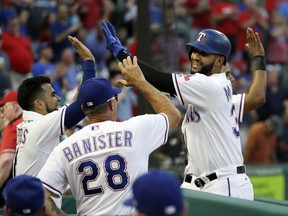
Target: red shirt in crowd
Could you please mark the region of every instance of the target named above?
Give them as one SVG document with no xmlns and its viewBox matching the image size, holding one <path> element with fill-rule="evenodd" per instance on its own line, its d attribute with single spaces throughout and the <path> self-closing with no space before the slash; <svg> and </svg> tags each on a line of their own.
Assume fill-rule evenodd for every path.
<svg viewBox="0 0 288 216">
<path fill-rule="evenodd" d="M 16 35 L 9 33 L 11 32 L 4 32 L 2 36 L 2 48 L 8 55 L 11 65 L 12 70 L 13 70 L 19 73 L 25 74 L 31 71 L 34 59 L 30 40 L 29 38 L 23 35 L 14 36 Z"/>
<path fill-rule="evenodd" d="M 99 21 L 101 19 L 103 14 L 102 10 L 103 4 L 103 0 L 75 0 L 74 3 L 79 5 L 78 12 L 80 16 L 81 21 L 84 27 L 89 30 L 95 27 L 95 26 Z"/>
<path fill-rule="evenodd" d="M 20 116 L 12 122 L 7 125 L 4 129 L 2 137 L 2 139 L 0 147 L 0 155 L 4 153 L 15 153 L 16 149 L 16 143 L 17 137 L 16 130 L 16 126 L 23 121 L 22 115 Z"/>
<path fill-rule="evenodd" d="M 219 31 L 227 35 L 236 35 L 238 32 L 238 26 L 237 17 L 238 9 L 236 4 L 228 2 L 219 2 L 215 4 L 214 4 L 212 12 L 212 20 L 214 16 L 224 16 L 233 12 L 235 14 L 234 15 L 230 17 L 226 17 L 226 18 L 217 22 L 215 22 L 215 28 Z"/>
<path fill-rule="evenodd" d="M 191 10 L 194 10 L 199 7 L 200 4 L 204 4 L 208 6 L 209 9 L 204 10 L 198 13 L 199 12 L 194 13 L 192 16 L 191 28 L 196 28 L 203 29 L 210 28 L 212 27 L 211 18 L 211 10 L 215 1 L 216 0 L 209 0 L 205 1 L 201 0 L 187 0 L 186 3 L 186 7 Z"/>
</svg>

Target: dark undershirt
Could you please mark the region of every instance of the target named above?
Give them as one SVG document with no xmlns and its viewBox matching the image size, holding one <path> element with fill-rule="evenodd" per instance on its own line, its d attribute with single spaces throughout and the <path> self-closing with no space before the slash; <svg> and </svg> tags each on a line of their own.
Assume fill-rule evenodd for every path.
<svg viewBox="0 0 288 216">
<path fill-rule="evenodd" d="M 170 93 L 171 96 L 175 96 L 176 94 L 172 78 L 172 76 L 170 73 L 166 73 L 158 70 L 153 67 L 152 66 L 145 63 L 138 59 L 138 64 L 142 71 L 146 80 L 155 87 L 159 90 L 163 92 Z M 133 57 L 123 50 L 122 51 L 121 50 L 117 56 L 117 59 L 122 62 L 125 59 L 129 56 Z"/>
</svg>

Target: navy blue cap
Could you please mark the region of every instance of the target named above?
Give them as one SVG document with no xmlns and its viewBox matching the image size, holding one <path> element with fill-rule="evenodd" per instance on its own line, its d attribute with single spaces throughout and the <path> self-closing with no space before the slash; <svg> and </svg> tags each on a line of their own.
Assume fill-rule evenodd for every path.
<svg viewBox="0 0 288 216">
<path fill-rule="evenodd" d="M 225 64 L 228 60 L 230 55 L 231 49 L 231 45 L 230 41 L 226 35 L 221 32 L 214 29 L 205 29 L 200 32 L 199 33 L 196 39 L 192 42 L 187 43 L 187 45 L 191 46 L 194 50 L 194 48 L 198 49 L 207 53 L 219 54 L 225 57 Z"/>
<path fill-rule="evenodd" d="M 99 105 L 105 102 L 110 99 L 115 95 L 119 94 L 122 90 L 118 88 L 113 88 L 111 84 L 107 79 L 103 78 L 98 78 L 94 77 L 96 78 L 91 78 L 85 81 L 80 87 L 80 89 L 78 95 L 80 101 L 83 108 L 91 108 Z"/>
<path fill-rule="evenodd" d="M 124 201 L 124 205 L 129 206 L 133 206 L 142 213 L 146 215 L 153 216 L 164 216 L 173 215 L 181 212 L 184 208 L 184 198 L 181 191 L 180 187 L 180 183 L 178 179 L 172 174 L 166 171 L 155 170 L 147 173 L 137 178 L 132 187 L 133 193 L 133 198 Z"/>
<path fill-rule="evenodd" d="M 29 215 L 34 213 L 40 210 L 44 206 L 45 196 L 43 187 L 40 179 L 24 174 L 25 175 L 19 175 L 14 178 L 9 180 L 2 193 L 5 200 L 6 205 L 13 213 L 17 213 L 23 215 Z"/>
</svg>

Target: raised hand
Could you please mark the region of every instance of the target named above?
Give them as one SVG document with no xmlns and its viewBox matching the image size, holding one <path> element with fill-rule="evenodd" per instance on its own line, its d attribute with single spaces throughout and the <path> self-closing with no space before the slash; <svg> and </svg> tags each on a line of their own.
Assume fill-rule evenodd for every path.
<svg viewBox="0 0 288 216">
<path fill-rule="evenodd" d="M 263 56 L 265 55 L 265 51 L 261 42 L 259 34 L 256 32 L 255 34 L 252 28 L 248 27 L 246 31 L 246 33 L 247 43 L 245 45 L 249 52 L 252 56 L 252 57 L 257 56 Z"/>
<path fill-rule="evenodd" d="M 101 21 L 102 28 L 105 36 L 107 48 L 112 52 L 115 57 L 117 57 L 117 56 L 121 50 L 125 50 L 125 49 L 118 38 L 116 34 L 116 32 L 113 26 L 109 21 L 108 23 L 108 27 L 104 21 Z"/>
<path fill-rule="evenodd" d="M 116 31 L 112 24 L 108 21 L 108 27 L 112 36 L 115 38 L 117 44 L 121 46 L 122 46 L 122 45 L 118 37 L 117 36 Z"/>
<path fill-rule="evenodd" d="M 125 58 L 122 63 L 120 61 L 118 64 L 121 71 L 124 76 L 125 80 L 118 80 L 117 82 L 122 84 L 126 86 L 130 86 L 132 85 L 134 86 L 141 85 L 142 82 L 145 81 L 144 75 L 143 74 L 137 62 L 137 58 L 135 55 L 133 58 L 133 63 L 130 56 L 128 56 L 126 60 Z"/>
<path fill-rule="evenodd" d="M 75 37 L 69 36 L 68 35 L 68 39 L 76 50 L 79 55 L 81 58 L 81 59 L 85 61 L 86 60 L 93 60 L 95 62 L 94 56 L 93 55 L 89 49 L 81 42 Z"/>
</svg>

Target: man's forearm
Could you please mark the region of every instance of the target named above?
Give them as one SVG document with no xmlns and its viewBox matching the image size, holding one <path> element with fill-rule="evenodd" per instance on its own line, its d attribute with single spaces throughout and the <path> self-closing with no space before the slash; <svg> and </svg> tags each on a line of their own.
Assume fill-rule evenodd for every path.
<svg viewBox="0 0 288 216">
<path fill-rule="evenodd" d="M 176 127 L 178 124 L 180 120 L 180 113 L 177 109 L 171 102 L 169 98 L 155 88 L 149 83 L 145 81 L 140 84 L 135 85 L 135 86 L 143 95 L 151 105 L 156 113 L 165 113 L 168 117 L 170 126 L 170 130 Z M 179 121 L 177 120 L 179 117 Z"/>
<path fill-rule="evenodd" d="M 45 212 L 47 216 L 66 216 L 67 214 L 56 206 L 55 202 L 52 200 L 51 196 L 51 192 L 49 191 L 45 188 L 44 187 L 45 193 L 45 208 L 46 206 Z"/>
<path fill-rule="evenodd" d="M 252 76 L 252 80 L 246 93 L 245 101 L 244 112 L 248 112 L 252 110 L 254 110 L 262 106 L 266 101 L 266 93 L 267 77 L 267 73 L 265 67 L 264 57 L 262 56 L 257 56 L 252 59 L 252 63 L 251 70 L 253 74 Z"/>
<path fill-rule="evenodd" d="M 173 82 L 171 74 L 160 71 L 148 64 L 138 59 L 138 64 L 146 80 L 156 88 L 161 91 L 164 92 L 168 93 L 172 96 L 176 95 L 176 93 Z M 117 55 L 117 59 L 122 62 L 125 59 L 129 56 L 132 58 L 133 57 L 123 50 Z"/>
<path fill-rule="evenodd" d="M 14 154 L 10 153 L 5 153 L 0 156 L 0 188 L 2 187 L 5 182 L 8 178 L 10 174 L 12 167 Z"/>
</svg>

